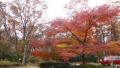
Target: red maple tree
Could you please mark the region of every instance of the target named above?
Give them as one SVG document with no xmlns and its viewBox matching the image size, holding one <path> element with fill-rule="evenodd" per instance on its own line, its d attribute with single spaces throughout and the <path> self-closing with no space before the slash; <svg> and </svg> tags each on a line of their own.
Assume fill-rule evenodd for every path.
<svg viewBox="0 0 120 68">
<path fill-rule="evenodd" d="M 112 24 L 110 23 L 116 20 L 116 16 L 118 16 L 119 11 L 120 11 L 118 7 L 114 8 L 109 8 L 111 7 L 107 5 L 103 5 L 103 6 L 98 7 L 84 11 L 80 11 L 80 12 L 75 14 L 72 19 L 68 20 L 63 19 L 59 18 L 57 18 L 54 20 L 48 23 L 51 25 L 51 28 L 50 28 L 46 30 L 45 30 L 47 38 L 49 38 L 55 41 L 52 41 L 52 44 L 53 42 L 52 47 L 53 51 L 60 55 L 66 62 L 70 57 L 76 56 L 77 54 L 81 54 L 82 60 L 84 64 L 85 62 L 85 54 L 90 53 L 97 53 L 102 50 L 106 50 L 108 47 L 101 43 L 100 44 L 98 39 L 97 41 L 93 36 L 93 33 L 95 29 L 96 28 L 100 28 L 98 27 L 104 24 L 104 26 L 107 25 Z M 39 53 L 39 54 L 43 55 L 40 53 Z M 45 43 L 47 42 L 42 42 Z M 45 54 L 44 52 L 43 54 Z"/>
<path fill-rule="evenodd" d="M 116 16 L 118 16 L 119 11 L 120 11 L 118 7 L 114 8 L 109 8 L 111 7 L 107 5 L 103 5 L 103 6 L 98 7 L 84 11 L 82 11 L 78 13 L 75 14 L 71 20 L 67 20 L 58 18 L 54 20 L 51 23 L 50 21 L 51 27 L 51 29 L 47 30 L 46 29 L 47 35 L 48 36 L 54 39 L 58 40 L 60 40 L 55 42 L 57 42 L 56 45 L 59 43 L 63 43 L 63 42 L 70 46 L 70 47 L 72 46 L 73 48 L 68 48 L 68 50 L 65 46 L 64 48 L 61 53 L 61 54 L 65 56 L 69 54 L 72 57 L 71 52 L 74 53 L 74 51 L 76 55 L 76 51 L 80 51 L 79 52 L 81 55 L 83 63 L 85 63 L 85 55 L 86 53 L 90 53 L 95 52 L 95 51 L 98 46 L 96 46 L 99 41 L 100 40 L 95 40 L 93 36 L 93 32 L 95 29 L 96 28 L 102 25 L 102 24 L 107 25 L 111 24 L 112 22 L 116 20 Z M 78 47 L 74 47 L 78 45 L 79 45 Z M 105 48 L 104 45 L 103 48 Z M 73 50 L 74 48 L 75 48 L 75 50 Z M 68 51 L 71 50 L 73 51 Z M 72 55 L 75 56 L 74 54 Z M 67 44 L 68 43 L 70 44 Z"/>
</svg>

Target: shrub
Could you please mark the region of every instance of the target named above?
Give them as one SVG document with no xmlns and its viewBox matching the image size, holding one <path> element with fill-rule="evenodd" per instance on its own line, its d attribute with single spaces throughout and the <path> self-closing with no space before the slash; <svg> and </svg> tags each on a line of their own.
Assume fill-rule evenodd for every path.
<svg viewBox="0 0 120 68">
<path fill-rule="evenodd" d="M 41 63 L 40 66 L 40 68 L 108 68 L 108 67 L 101 65 L 87 64 L 74 65 L 70 65 L 69 63 L 55 62 L 57 63 L 53 62 L 44 62 L 46 63 Z"/>
<path fill-rule="evenodd" d="M 56 62 L 44 62 L 46 63 L 41 63 L 40 66 L 42 68 L 70 68 L 71 67 L 69 63 Z"/>
<path fill-rule="evenodd" d="M 95 54 L 87 54 L 85 57 L 86 60 L 87 58 L 86 62 L 98 62 L 97 59 L 98 61 L 98 56 Z"/>
<path fill-rule="evenodd" d="M 86 61 L 85 59 L 85 62 L 97 62 L 98 58 L 99 57 L 95 54 L 86 54 L 85 57 Z M 81 55 L 80 54 L 74 57 L 71 57 L 69 61 L 72 62 L 80 62 L 81 60 Z"/>
</svg>

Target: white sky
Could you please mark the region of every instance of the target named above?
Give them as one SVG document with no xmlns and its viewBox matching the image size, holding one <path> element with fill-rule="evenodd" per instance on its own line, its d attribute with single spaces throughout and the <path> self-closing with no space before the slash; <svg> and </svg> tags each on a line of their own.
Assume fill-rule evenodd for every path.
<svg viewBox="0 0 120 68">
<path fill-rule="evenodd" d="M 65 13 L 64 9 L 63 9 L 66 3 L 68 3 L 68 0 L 47 0 L 48 5 L 47 16 L 47 17 L 51 19 L 52 17 L 53 19 L 60 16 L 61 18 L 61 16 L 64 17 L 66 16 Z"/>
<path fill-rule="evenodd" d="M 56 17 L 60 17 L 65 18 L 67 16 L 65 10 L 63 9 L 65 4 L 68 3 L 69 0 L 46 0 L 47 2 L 48 7 L 47 12 L 45 17 L 47 17 L 47 19 L 51 19 L 49 20 L 56 18 Z M 107 1 L 105 0 L 89 0 L 91 1 L 87 4 L 91 7 L 93 7 L 101 5 L 105 3 Z M 0 1 L 5 2 L 11 1 L 9 0 L 0 0 Z"/>
<path fill-rule="evenodd" d="M 65 10 L 63 9 L 65 5 L 65 4 L 69 2 L 69 0 L 47 0 L 48 5 L 47 18 L 49 19 L 53 19 L 57 17 L 62 17 L 63 18 L 67 17 Z M 89 4 L 87 4 L 91 7 L 93 7 L 101 5 L 105 3 L 107 1 L 105 0 L 90 0 Z"/>
<path fill-rule="evenodd" d="M 47 18 L 49 19 L 53 19 L 57 17 L 63 17 L 63 18 L 67 17 L 65 10 L 63 9 L 65 5 L 65 4 L 69 2 L 69 0 L 47 0 L 48 5 Z M 99 6 L 105 3 L 107 1 L 105 0 L 90 0 L 89 4 L 87 4 L 91 7 Z"/>
</svg>

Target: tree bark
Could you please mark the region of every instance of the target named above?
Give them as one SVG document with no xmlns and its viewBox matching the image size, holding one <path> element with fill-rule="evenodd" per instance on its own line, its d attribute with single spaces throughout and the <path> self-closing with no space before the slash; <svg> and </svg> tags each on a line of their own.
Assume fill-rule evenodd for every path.
<svg viewBox="0 0 120 68">
<path fill-rule="evenodd" d="M 25 64 L 26 62 L 26 45 L 24 45 L 24 49 L 23 56 L 22 64 Z"/>
<path fill-rule="evenodd" d="M 85 54 L 84 53 L 82 54 L 81 55 L 82 64 L 86 64 L 85 59 Z"/>
</svg>

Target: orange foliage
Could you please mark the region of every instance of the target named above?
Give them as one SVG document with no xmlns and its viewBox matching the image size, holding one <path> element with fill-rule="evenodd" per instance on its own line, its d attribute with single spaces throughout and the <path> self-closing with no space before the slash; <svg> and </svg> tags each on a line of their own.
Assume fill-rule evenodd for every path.
<svg viewBox="0 0 120 68">
<path fill-rule="evenodd" d="M 109 46 L 104 45 L 101 43 L 99 43 L 99 40 L 95 40 L 93 37 L 93 31 L 95 27 L 101 26 L 102 22 L 103 23 L 106 25 L 112 24 L 110 23 L 112 22 L 117 18 L 114 16 L 117 16 L 119 12 L 120 11 L 118 7 L 116 8 L 111 8 L 107 5 L 102 5 L 104 6 L 97 7 L 93 9 L 85 10 L 87 11 L 82 11 L 78 13 L 75 14 L 71 20 L 68 20 L 57 18 L 54 20 L 50 22 L 51 26 L 51 28 L 46 30 L 45 33 L 46 31 L 46 36 L 52 39 L 53 41 L 54 39 L 53 49 L 52 47 L 53 51 L 54 51 L 67 60 L 68 60 L 68 58 L 75 56 L 80 53 L 84 54 L 89 53 L 98 53 L 100 51 L 104 51 L 108 49 L 109 47 Z M 65 44 L 69 47 L 59 47 L 55 46 L 59 43 L 59 44 L 62 43 L 67 43 Z M 62 34 L 63 34 L 63 36 L 59 35 Z M 100 44 L 97 44 L 98 43 Z"/>
</svg>

